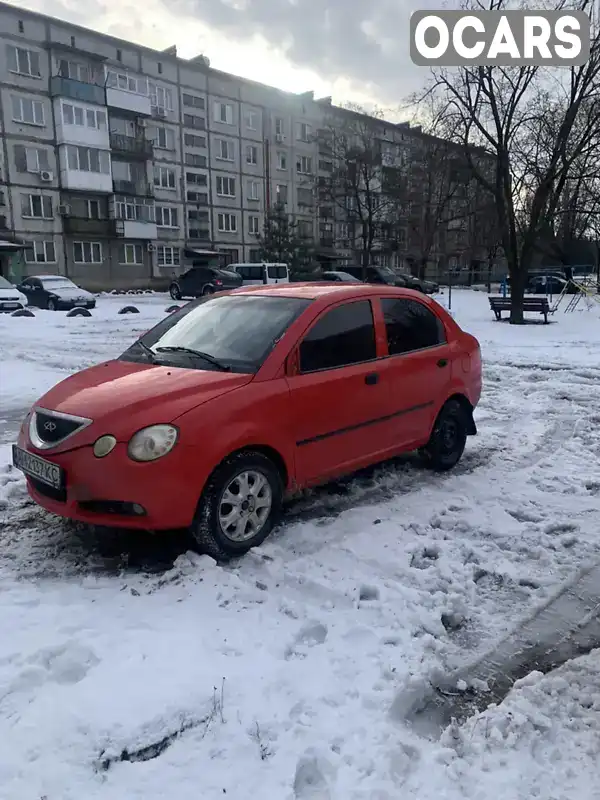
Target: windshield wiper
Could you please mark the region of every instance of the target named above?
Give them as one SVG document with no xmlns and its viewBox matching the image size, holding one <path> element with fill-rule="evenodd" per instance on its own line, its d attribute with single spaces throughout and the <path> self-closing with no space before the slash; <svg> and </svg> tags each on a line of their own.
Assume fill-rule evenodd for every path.
<svg viewBox="0 0 600 800">
<path fill-rule="evenodd" d="M 213 356 L 207 353 L 182 346 L 169 346 L 165 347 L 157 347 L 156 352 L 179 352 L 195 356 L 203 359 L 223 371 L 230 371 L 231 367 L 225 364 Z"/>
<path fill-rule="evenodd" d="M 144 343 L 140 339 L 135 343 L 139 346 L 147 356 L 150 362 L 154 363 L 156 359 L 156 355 L 154 351 Z"/>
</svg>

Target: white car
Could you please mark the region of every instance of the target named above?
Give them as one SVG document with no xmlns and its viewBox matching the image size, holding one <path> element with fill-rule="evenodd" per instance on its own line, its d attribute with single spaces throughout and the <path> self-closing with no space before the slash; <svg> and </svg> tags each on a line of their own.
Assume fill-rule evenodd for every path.
<svg viewBox="0 0 600 800">
<path fill-rule="evenodd" d="M 18 309 L 23 308 L 28 304 L 26 296 L 18 290 L 19 289 L 2 276 L 0 276 L 0 313 L 12 312 Z"/>
</svg>

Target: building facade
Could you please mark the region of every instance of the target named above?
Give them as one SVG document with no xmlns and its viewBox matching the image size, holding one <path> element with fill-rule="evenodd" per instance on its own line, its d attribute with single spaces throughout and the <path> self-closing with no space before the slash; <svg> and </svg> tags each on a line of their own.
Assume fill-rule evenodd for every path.
<svg viewBox="0 0 600 800">
<path fill-rule="evenodd" d="M 25 242 L 26 273 L 59 272 L 90 288 L 143 286 L 180 272 L 196 254 L 218 250 L 228 262 L 257 260 L 257 234 L 262 233 L 266 210 L 280 202 L 298 224 L 298 233 L 318 247 L 351 258 L 355 246 L 347 223 L 319 198 L 318 181 L 329 169 L 316 137 L 331 111 L 331 99 L 315 100 L 312 93 L 294 95 L 214 70 L 202 55 L 188 61 L 178 58 L 174 47 L 160 53 L 35 13 L 0 4 L 0 230 Z M 402 266 L 408 238 L 403 247 L 380 257 L 392 266 Z M 391 146 L 410 135 L 407 126 L 388 125 Z"/>
</svg>

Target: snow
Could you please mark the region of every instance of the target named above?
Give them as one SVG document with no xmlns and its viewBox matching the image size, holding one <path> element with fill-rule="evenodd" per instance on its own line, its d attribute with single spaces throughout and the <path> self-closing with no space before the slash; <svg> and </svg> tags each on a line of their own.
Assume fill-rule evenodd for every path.
<svg viewBox="0 0 600 800">
<path fill-rule="evenodd" d="M 481 340 L 485 387 L 476 417 L 479 430 L 454 473 L 438 476 L 423 471 L 409 458 L 368 472 L 347 483 L 312 492 L 290 506 L 282 529 L 244 559 L 224 567 L 187 550 L 187 543 L 159 536 L 96 532 L 50 517 L 28 501 L 21 475 L 10 467 L 10 445 L 29 406 L 51 385 L 77 369 L 116 355 L 164 314 L 171 301 L 165 295 L 101 296 L 92 318 L 68 318 L 61 312 L 36 311 L 35 318 L 0 317 L 0 749 L 1 800 L 137 800 L 264 797 L 270 800 L 394 800 L 401 797 L 444 800 L 593 800 L 600 797 L 597 780 L 600 739 L 600 650 L 574 660 L 544 677 L 536 673 L 517 683 L 502 703 L 447 729 L 440 739 L 422 737 L 401 714 L 424 683 L 474 660 L 551 599 L 578 571 L 597 560 L 600 514 L 600 303 L 553 315 L 551 325 L 512 326 L 494 321 L 485 292 L 454 290 L 451 307 L 457 321 Z M 141 313 L 121 316 L 117 310 L 133 301 Z"/>
</svg>

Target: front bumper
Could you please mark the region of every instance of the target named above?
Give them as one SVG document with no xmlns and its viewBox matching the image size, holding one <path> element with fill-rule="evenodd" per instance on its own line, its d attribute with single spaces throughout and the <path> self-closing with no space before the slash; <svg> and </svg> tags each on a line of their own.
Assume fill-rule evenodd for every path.
<svg viewBox="0 0 600 800">
<path fill-rule="evenodd" d="M 53 455 L 50 451 L 39 451 L 31 445 L 25 433 L 21 432 L 18 442 L 19 447 L 62 467 L 66 474 L 66 487 L 63 494 L 26 475 L 29 494 L 36 503 L 51 513 L 80 522 L 102 526 L 156 530 L 187 528 L 192 522 L 198 501 L 208 475 L 202 475 L 192 449 L 178 445 L 162 459 L 148 463 L 135 463 L 127 455 L 127 444 L 119 443 L 109 455 L 101 459 L 94 457 L 91 445 Z M 134 504 L 143 509 L 143 514 L 134 508 Z"/>
<path fill-rule="evenodd" d="M 19 300 L 11 301 L 2 300 L 4 301 L 0 301 L 0 313 L 11 313 L 17 310 L 25 307 L 23 303 Z"/>
</svg>

